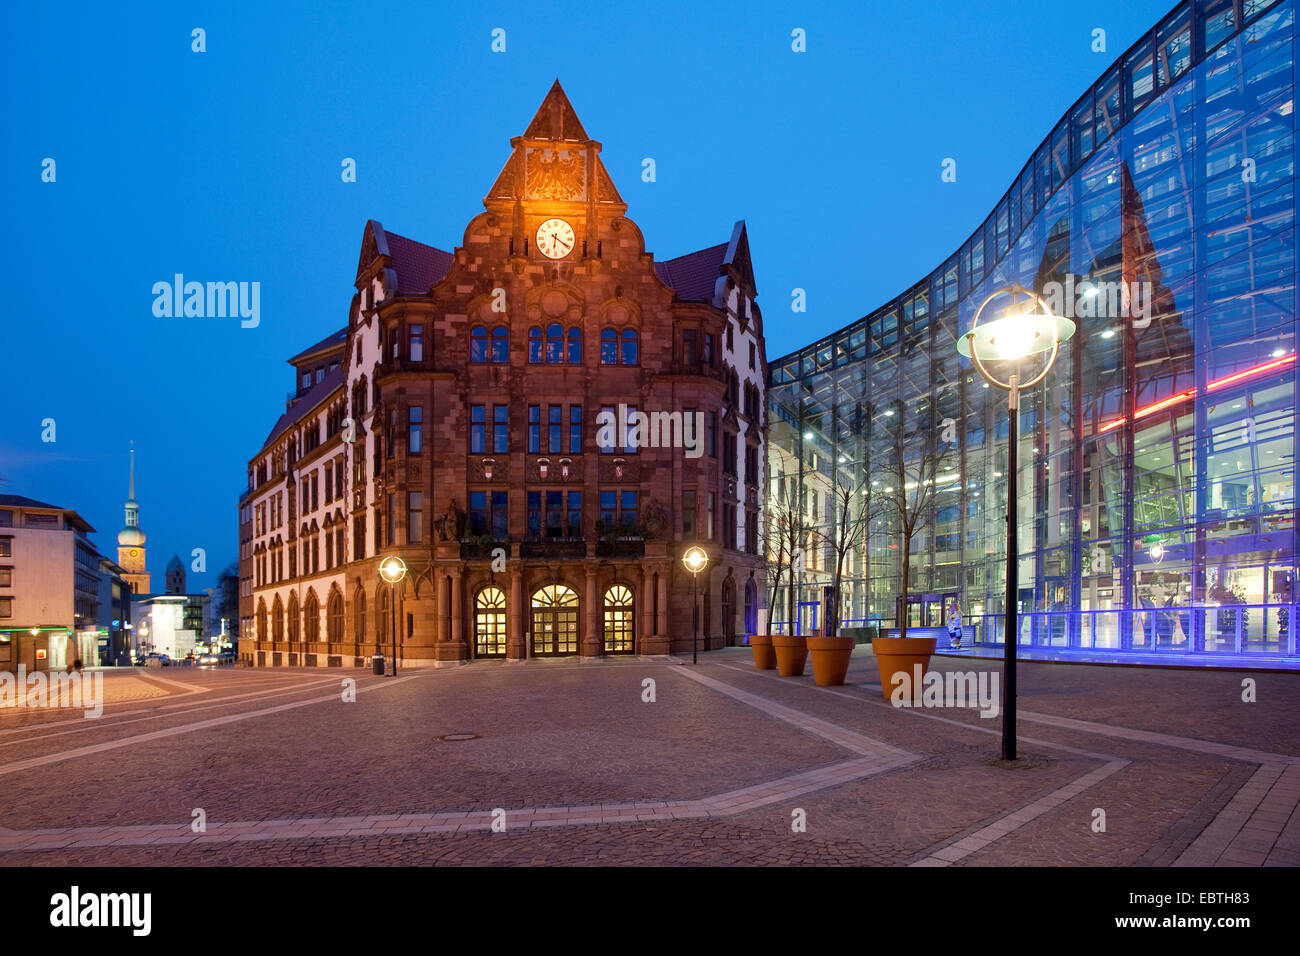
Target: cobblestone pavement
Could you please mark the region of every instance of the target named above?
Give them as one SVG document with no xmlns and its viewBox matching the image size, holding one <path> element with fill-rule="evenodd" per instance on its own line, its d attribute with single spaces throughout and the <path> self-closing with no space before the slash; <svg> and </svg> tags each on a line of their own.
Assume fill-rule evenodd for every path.
<svg viewBox="0 0 1300 956">
<path fill-rule="evenodd" d="M 668 658 L 485 664 L 374 677 L 368 671 L 239 669 L 105 672 L 103 717 L 89 721 L 73 709 L 0 709 L 0 773 L 8 796 L 0 822 L 0 865 L 465 864 L 1166 865 L 1296 865 L 1300 860 L 1300 699 L 1294 674 L 1173 671 L 1033 663 L 1020 665 L 1021 759 L 1011 766 L 998 759 L 1001 722 L 967 708 L 896 709 L 883 699 L 869 648 L 859 648 L 844 687 L 818 689 L 811 680 L 755 671 L 747 649 L 710 652 L 696 668 Z M 995 662 L 936 656 L 936 670 L 1001 670 Z M 1256 703 L 1242 701 L 1245 678 L 1254 679 Z"/>
</svg>

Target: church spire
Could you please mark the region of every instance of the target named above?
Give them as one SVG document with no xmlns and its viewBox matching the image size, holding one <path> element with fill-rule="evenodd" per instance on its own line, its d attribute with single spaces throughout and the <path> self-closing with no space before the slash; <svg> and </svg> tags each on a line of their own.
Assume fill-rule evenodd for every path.
<svg viewBox="0 0 1300 956">
<path fill-rule="evenodd" d="M 132 439 L 130 443 L 129 489 L 128 496 L 129 501 L 135 501 L 134 466 L 134 443 Z"/>
</svg>

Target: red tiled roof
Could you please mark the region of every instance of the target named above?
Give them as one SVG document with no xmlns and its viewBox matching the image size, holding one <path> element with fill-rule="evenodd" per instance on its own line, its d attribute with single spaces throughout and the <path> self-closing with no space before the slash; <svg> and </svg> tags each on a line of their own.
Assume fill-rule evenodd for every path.
<svg viewBox="0 0 1300 956">
<path fill-rule="evenodd" d="M 347 363 L 341 363 L 338 367 L 325 375 L 322 381 L 316 384 L 300 397 L 282 414 L 263 444 L 263 450 L 290 427 L 301 420 L 328 396 L 344 384 L 347 372 Z"/>
<path fill-rule="evenodd" d="M 347 337 L 348 328 L 345 327 L 297 354 L 286 361 L 290 364 L 296 364 L 300 359 L 320 351 L 344 345 Z"/>
<path fill-rule="evenodd" d="M 723 273 L 724 259 L 730 243 L 724 243 L 654 264 L 661 281 L 673 289 L 679 299 L 692 302 L 710 302 L 713 298 L 716 281 Z"/>
<path fill-rule="evenodd" d="M 425 295 L 433 285 L 448 274 L 454 259 L 453 254 L 385 230 L 392 266 L 398 275 L 398 294 L 415 295 Z"/>
</svg>

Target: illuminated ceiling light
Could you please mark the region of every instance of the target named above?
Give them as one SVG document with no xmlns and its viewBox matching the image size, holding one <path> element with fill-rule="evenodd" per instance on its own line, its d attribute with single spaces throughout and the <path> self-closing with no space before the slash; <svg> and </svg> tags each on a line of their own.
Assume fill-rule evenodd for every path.
<svg viewBox="0 0 1300 956">
<path fill-rule="evenodd" d="M 889 409 L 885 411 L 885 415 L 888 417 L 892 417 L 895 413 L 893 409 Z"/>
<path fill-rule="evenodd" d="M 804 440 L 813 440 L 814 434 L 810 431 L 804 433 Z"/>
<path fill-rule="evenodd" d="M 1109 329 L 1109 328 L 1102 332 L 1102 337 L 1105 339 L 1110 339 L 1114 337 L 1116 333 L 1114 329 Z"/>
</svg>

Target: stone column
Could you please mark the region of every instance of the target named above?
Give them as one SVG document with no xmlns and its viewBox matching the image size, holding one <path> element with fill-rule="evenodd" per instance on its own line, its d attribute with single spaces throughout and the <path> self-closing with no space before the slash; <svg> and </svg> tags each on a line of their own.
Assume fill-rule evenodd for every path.
<svg viewBox="0 0 1300 956">
<path fill-rule="evenodd" d="M 669 577 L 672 569 L 667 565 L 662 565 L 659 569 L 658 621 L 656 627 L 657 645 L 663 648 L 663 653 L 671 653 L 672 645 L 672 637 L 669 627 Z"/>
<path fill-rule="evenodd" d="M 601 655 L 601 636 L 599 627 L 600 611 L 597 583 L 597 567 L 594 561 L 584 562 L 586 576 L 585 599 L 585 632 L 581 644 L 581 653 L 583 657 L 596 657 Z"/>
<path fill-rule="evenodd" d="M 458 567 L 452 571 L 451 590 L 451 631 L 449 639 L 449 643 L 463 645 L 465 638 L 464 606 L 463 597 L 463 580 L 462 569 Z"/>
<path fill-rule="evenodd" d="M 516 563 L 510 571 L 510 592 L 507 613 L 507 660 L 523 660 L 525 656 L 524 624 L 527 612 L 524 601 L 522 574 L 521 570 Z"/>
<path fill-rule="evenodd" d="M 450 606 L 450 587 L 447 575 L 438 574 L 438 586 L 439 596 L 437 604 L 437 640 L 441 645 L 451 641 L 447 611 Z"/>
<path fill-rule="evenodd" d="M 642 567 L 642 584 L 637 600 L 637 630 L 636 651 L 640 654 L 658 653 L 653 648 L 654 643 L 655 623 L 653 614 L 654 586 L 653 571 L 647 567 Z"/>
</svg>

